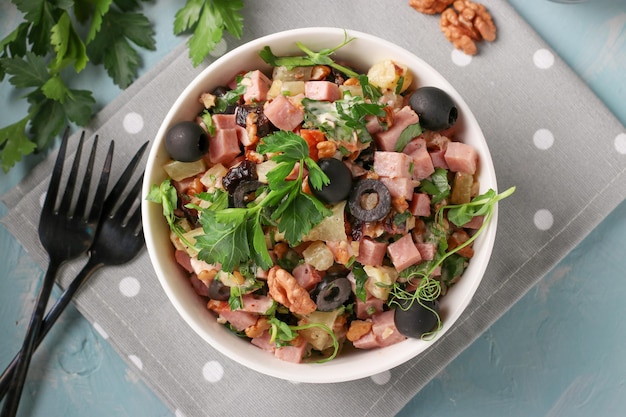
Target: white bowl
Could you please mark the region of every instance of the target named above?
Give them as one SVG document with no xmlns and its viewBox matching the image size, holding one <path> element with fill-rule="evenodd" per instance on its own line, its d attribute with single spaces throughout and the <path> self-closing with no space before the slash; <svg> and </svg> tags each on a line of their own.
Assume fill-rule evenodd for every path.
<svg viewBox="0 0 626 417">
<path fill-rule="evenodd" d="M 475 254 L 462 278 L 445 296 L 440 303 L 443 325 L 434 340 L 428 341 L 409 339 L 394 345 L 374 350 L 345 350 L 335 359 L 325 364 L 295 364 L 282 361 L 231 333 L 218 323 L 191 287 L 185 273 L 174 260 L 174 251 L 169 239 L 169 230 L 158 204 L 144 202 L 150 185 L 162 182 L 167 176 L 161 167 L 169 158 L 164 145 L 164 137 L 168 128 L 179 121 L 193 120 L 201 109 L 198 98 L 201 93 L 228 82 L 237 73 L 242 70 L 269 69 L 268 65 L 259 57 L 258 52 L 268 44 L 276 55 L 301 55 L 301 51 L 295 46 L 295 41 L 301 41 L 312 50 L 334 47 L 344 41 L 344 29 L 332 28 L 304 28 L 272 34 L 252 41 L 235 49 L 215 61 L 193 80 L 175 102 L 164 120 L 152 145 L 145 174 L 142 212 L 148 252 L 161 285 L 178 312 L 197 334 L 218 351 L 241 364 L 264 374 L 292 381 L 319 383 L 350 381 L 374 375 L 402 364 L 420 354 L 446 333 L 462 314 L 479 286 L 491 254 L 496 232 L 497 210 L 493 216 L 491 222 L 474 244 Z M 334 56 L 365 72 L 373 63 L 383 59 L 390 59 L 406 64 L 415 76 L 414 84 L 436 86 L 448 92 L 459 108 L 459 118 L 457 123 L 458 137 L 478 150 L 480 161 L 479 179 L 482 193 L 490 188 L 497 191 L 495 172 L 484 136 L 475 118 L 463 99 L 449 83 L 432 67 L 408 51 L 389 42 L 365 33 L 349 30 L 347 34 L 356 39 L 336 52 Z"/>
</svg>

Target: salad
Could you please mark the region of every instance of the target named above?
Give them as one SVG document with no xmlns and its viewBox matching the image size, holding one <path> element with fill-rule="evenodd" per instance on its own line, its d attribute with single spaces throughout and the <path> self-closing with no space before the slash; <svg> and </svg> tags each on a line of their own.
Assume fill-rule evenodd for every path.
<svg viewBox="0 0 626 417">
<path fill-rule="evenodd" d="M 415 88 L 414 75 L 401 62 L 382 60 L 363 72 L 332 59 L 334 52 L 352 40 L 347 38 L 335 48 L 315 52 L 298 42 L 303 56 L 275 56 L 268 46 L 258 53 L 272 68 L 271 74 L 255 69 L 234 75 L 230 84 L 214 88 L 198 97 L 204 108 L 195 119 L 176 123 L 166 133 L 165 146 L 171 158 L 163 167 L 169 178 L 159 184 L 153 184 L 147 199 L 161 205 L 169 228 L 175 259 L 188 273 L 189 282 L 219 322 L 254 345 L 290 362 L 324 362 L 334 359 L 343 348 L 371 349 L 387 346 L 411 338 L 432 338 L 443 324 L 438 302 L 462 275 L 473 255 L 473 242 L 489 222 L 496 203 L 513 192 L 512 188 L 498 195 L 493 189 L 479 195 L 478 173 L 481 167 L 477 151 L 454 136 L 458 110 L 452 98 L 440 88 L 426 86 Z"/>
</svg>

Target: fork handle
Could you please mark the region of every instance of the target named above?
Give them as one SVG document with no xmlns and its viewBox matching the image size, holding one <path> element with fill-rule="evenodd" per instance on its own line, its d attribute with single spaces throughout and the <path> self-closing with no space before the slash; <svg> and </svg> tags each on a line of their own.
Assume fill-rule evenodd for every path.
<svg viewBox="0 0 626 417">
<path fill-rule="evenodd" d="M 62 263 L 51 259 L 41 287 L 22 347 L 17 359 L 16 369 L 9 385 L 8 394 L 1 413 L 1 417 L 12 417 L 16 415 L 28 370 L 35 347 L 37 338 L 42 325 L 43 318 L 50 295 L 53 288 L 56 274 Z"/>
<path fill-rule="evenodd" d="M 35 349 L 38 347 L 72 299 L 78 290 L 82 285 L 90 276 L 105 264 L 96 260 L 91 256 L 88 261 L 81 270 L 64 291 L 44 318 L 35 342 Z M 14 377 L 21 351 L 20 350 L 6 368 L 0 377 L 0 402 L 8 392 L 10 384 Z"/>
</svg>

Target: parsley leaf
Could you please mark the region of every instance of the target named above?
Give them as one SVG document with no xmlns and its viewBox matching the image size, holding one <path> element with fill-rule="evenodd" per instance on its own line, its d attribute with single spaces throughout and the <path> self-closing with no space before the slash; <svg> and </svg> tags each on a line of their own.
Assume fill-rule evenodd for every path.
<svg viewBox="0 0 626 417">
<path fill-rule="evenodd" d="M 0 156 L 0 160 L 3 170 L 6 172 L 17 162 L 21 160 L 23 156 L 27 155 L 33 152 L 35 148 L 35 144 L 29 140 L 25 133 L 26 125 L 28 122 L 29 118 L 25 116 L 25 118 L 13 124 L 0 129 L 0 149 L 2 149 Z"/>
<path fill-rule="evenodd" d="M 395 152 L 402 152 L 408 143 L 414 138 L 422 134 L 422 128 L 418 121 L 418 123 L 412 124 L 406 127 L 401 133 L 398 139 L 394 148 Z"/>
<path fill-rule="evenodd" d="M 447 176 L 447 170 L 440 168 L 436 168 L 434 173 L 431 176 L 431 180 L 422 180 L 420 184 L 420 191 L 427 193 L 431 196 L 431 203 L 437 203 L 447 198 L 450 193 L 450 188 Z"/>
<path fill-rule="evenodd" d="M 96 65 L 103 64 L 108 74 L 120 88 L 127 88 L 136 77 L 141 61 L 138 53 L 131 43 L 149 50 L 155 50 L 154 31 L 150 22 L 144 15 L 137 13 L 125 13 L 115 10 L 110 10 L 103 18 L 100 30 L 87 48 L 89 56 Z"/>
<path fill-rule="evenodd" d="M 85 45 L 75 30 L 73 25 L 67 12 L 64 12 L 56 23 L 51 29 L 50 41 L 54 48 L 56 55 L 51 64 L 51 69 L 57 73 L 73 62 L 74 68 L 77 73 L 83 70 L 87 63 L 88 59 Z"/>
<path fill-rule="evenodd" d="M 194 66 L 198 66 L 218 44 L 222 38 L 224 30 L 228 31 L 234 38 L 241 38 L 243 31 L 243 18 L 239 12 L 243 7 L 243 0 L 188 0 L 186 4 L 176 13 L 174 23 L 174 34 L 178 35 L 189 31 L 193 32 L 187 43 L 189 47 L 189 56 Z"/>
</svg>

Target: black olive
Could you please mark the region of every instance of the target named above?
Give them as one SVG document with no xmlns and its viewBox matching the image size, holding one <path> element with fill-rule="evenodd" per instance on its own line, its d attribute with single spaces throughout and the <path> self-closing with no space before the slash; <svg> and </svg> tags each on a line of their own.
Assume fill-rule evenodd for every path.
<svg viewBox="0 0 626 417">
<path fill-rule="evenodd" d="M 341 161 L 335 158 L 321 158 L 318 162 L 319 168 L 328 176 L 330 181 L 328 185 L 324 185 L 319 190 L 313 187 L 309 177 L 309 186 L 313 195 L 323 202 L 331 204 L 337 203 L 346 199 L 350 193 L 352 186 L 352 176 L 348 167 Z"/>
<path fill-rule="evenodd" d="M 259 179 L 256 172 L 256 164 L 248 160 L 244 160 L 239 164 L 231 167 L 222 179 L 222 184 L 225 190 L 232 195 L 240 182 Z"/>
<path fill-rule="evenodd" d="M 363 179 L 357 182 L 350 195 L 349 200 L 349 209 L 353 216 L 362 221 L 367 222 L 377 221 L 383 219 L 388 213 L 391 207 L 391 196 L 387 187 L 380 181 L 372 179 Z M 363 206 L 363 201 L 369 194 L 376 194 L 376 199 L 375 204 L 372 208 Z"/>
<path fill-rule="evenodd" d="M 315 299 L 318 311 L 328 312 L 336 309 L 347 301 L 352 293 L 352 286 L 349 280 L 344 277 L 331 277 L 331 279 L 325 279 L 320 282 L 313 291 L 312 295 Z"/>
<path fill-rule="evenodd" d="M 208 290 L 208 297 L 214 300 L 221 301 L 228 301 L 230 294 L 230 287 L 225 285 L 221 281 L 217 279 L 213 279 L 209 285 Z"/>
<path fill-rule="evenodd" d="M 250 201 L 255 199 L 254 192 L 264 184 L 257 181 L 241 181 L 237 186 L 233 194 L 233 206 L 236 208 L 245 208 Z"/>
<path fill-rule="evenodd" d="M 455 124 L 458 116 L 458 111 L 456 106 L 451 97 L 444 91 L 438 88 L 428 86 L 419 88 L 410 96 L 409 101 L 410 107 L 418 114 L 420 125 L 425 129 L 435 131 L 439 131 L 449 128 Z"/>
<path fill-rule="evenodd" d="M 184 121 L 176 124 L 167 131 L 165 138 L 165 147 L 172 159 L 183 162 L 193 162 L 199 160 L 207 153 L 209 146 L 209 141 L 207 133 L 196 123 L 189 121 Z"/>
<path fill-rule="evenodd" d="M 394 323 L 399 332 L 405 336 L 415 338 L 419 338 L 424 334 L 434 330 L 438 323 L 439 305 L 437 300 L 428 301 L 422 300 L 415 300 L 407 310 L 411 300 L 399 300 L 400 307 L 396 306 L 394 314 Z"/>
</svg>

